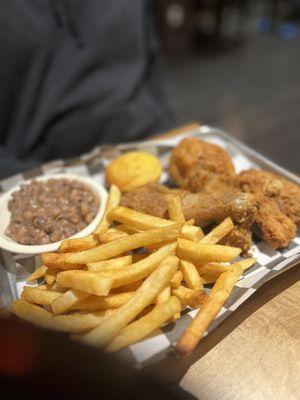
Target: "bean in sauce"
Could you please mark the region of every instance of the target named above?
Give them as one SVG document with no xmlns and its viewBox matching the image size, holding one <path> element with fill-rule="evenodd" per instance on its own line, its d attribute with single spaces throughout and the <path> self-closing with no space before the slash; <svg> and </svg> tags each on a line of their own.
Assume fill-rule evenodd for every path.
<svg viewBox="0 0 300 400">
<path fill-rule="evenodd" d="M 38 245 L 47 244 L 62 240 L 71 236 L 82 230 L 93 221 L 99 209 L 99 199 L 88 186 L 81 182 L 76 180 L 62 179 L 50 179 L 46 181 L 34 181 L 22 185 L 18 191 L 14 192 L 8 204 L 8 208 L 11 213 L 10 222 L 6 229 L 5 234 L 20 244 L 29 245 Z"/>
</svg>

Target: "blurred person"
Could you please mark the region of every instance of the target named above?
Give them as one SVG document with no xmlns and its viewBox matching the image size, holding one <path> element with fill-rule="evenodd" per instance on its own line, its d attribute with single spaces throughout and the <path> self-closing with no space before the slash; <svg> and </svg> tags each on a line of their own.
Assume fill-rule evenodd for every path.
<svg viewBox="0 0 300 400">
<path fill-rule="evenodd" d="M 90 150 L 98 144 L 135 140 L 174 127 L 174 116 L 168 101 L 160 56 L 152 24 L 150 2 L 145 0 L 116 0 L 112 1 L 98 0 L 0 0 L 0 47 L 1 53 L 0 76 L 0 179 L 25 170 L 52 159 L 73 157 Z"/>
<path fill-rule="evenodd" d="M 47 400 L 60 399 L 85 400 L 101 398 L 106 399 L 121 399 L 192 400 L 196 398 L 174 384 L 167 384 L 168 374 L 166 370 L 166 376 L 155 376 L 142 370 L 138 370 L 115 354 L 108 355 L 103 353 L 99 350 L 70 339 L 64 334 L 38 328 L 16 318 L 10 319 L 2 318 L 0 312 L 0 390 L 1 398 L 6 400 L 31 399 L 38 399 Z"/>
</svg>

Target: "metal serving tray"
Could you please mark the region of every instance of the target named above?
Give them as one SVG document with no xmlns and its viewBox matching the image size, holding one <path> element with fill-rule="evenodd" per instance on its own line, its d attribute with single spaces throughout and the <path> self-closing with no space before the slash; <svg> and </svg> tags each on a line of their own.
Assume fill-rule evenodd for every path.
<svg viewBox="0 0 300 400">
<path fill-rule="evenodd" d="M 104 184 L 104 169 L 109 160 L 127 151 L 141 149 L 154 153 L 160 158 L 164 168 L 162 176 L 162 182 L 166 182 L 168 178 L 167 168 L 170 152 L 183 137 L 196 136 L 202 139 L 222 146 L 230 153 L 237 172 L 250 168 L 261 168 L 283 176 L 296 184 L 300 184 L 300 180 L 297 176 L 274 163 L 233 138 L 222 130 L 207 126 L 203 126 L 170 139 L 138 142 L 113 146 L 104 146 L 96 147 L 93 151 L 78 158 L 70 160 L 58 160 L 0 182 L 0 193 L 27 179 L 42 175 L 67 172 L 91 176 L 100 182 Z M 276 251 L 268 247 L 266 243 L 261 241 L 255 242 L 252 249 L 253 256 L 257 258 L 257 262 L 237 283 L 230 297 L 215 320 L 210 327 L 207 334 L 211 333 L 232 314 L 263 285 L 294 266 L 300 262 L 300 239 L 299 231 L 297 237 L 292 241 L 287 249 Z M 122 354 L 129 360 L 137 365 L 153 365 L 169 357 L 171 347 L 195 315 L 198 310 L 187 309 L 179 320 L 162 328 L 146 339 L 124 350 Z M 0 307 L 8 308 L 11 302 L 18 297 L 27 276 L 39 263 L 39 257 L 18 255 L 2 250 L 0 260 Z"/>
</svg>

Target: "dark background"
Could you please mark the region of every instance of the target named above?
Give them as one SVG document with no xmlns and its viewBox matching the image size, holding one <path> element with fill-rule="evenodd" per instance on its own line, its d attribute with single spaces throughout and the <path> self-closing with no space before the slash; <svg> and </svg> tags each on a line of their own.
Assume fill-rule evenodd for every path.
<svg viewBox="0 0 300 400">
<path fill-rule="evenodd" d="M 300 122 L 300 0 L 256 0 L 157 0 L 155 11 L 158 32 L 167 62 L 167 69 L 173 102 L 181 123 L 192 121 L 198 121 L 225 129 L 230 134 L 251 146 L 283 166 L 299 174 Z"/>
</svg>

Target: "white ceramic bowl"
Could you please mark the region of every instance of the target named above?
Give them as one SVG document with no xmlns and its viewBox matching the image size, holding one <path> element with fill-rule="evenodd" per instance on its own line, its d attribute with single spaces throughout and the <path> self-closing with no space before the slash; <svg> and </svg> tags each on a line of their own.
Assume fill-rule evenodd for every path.
<svg viewBox="0 0 300 400">
<path fill-rule="evenodd" d="M 0 247 L 11 252 L 19 254 L 39 254 L 47 252 L 56 251 L 60 245 L 62 241 L 44 245 L 23 245 L 16 242 L 4 234 L 5 230 L 9 223 L 10 217 L 10 212 L 8 209 L 8 203 L 11 197 L 11 194 L 19 189 L 21 184 L 25 183 L 29 183 L 33 180 L 29 180 L 16 186 L 4 194 L 0 198 Z M 38 177 L 33 179 L 39 181 L 46 181 L 50 179 L 59 179 L 63 178 L 71 180 L 77 180 L 85 184 L 92 189 L 92 191 L 100 198 L 100 204 L 98 212 L 94 219 L 87 227 L 80 231 L 72 237 L 82 237 L 90 234 L 93 232 L 104 212 L 108 195 L 106 189 L 94 180 L 90 178 L 74 174 L 69 174 L 56 174 Z"/>
</svg>

